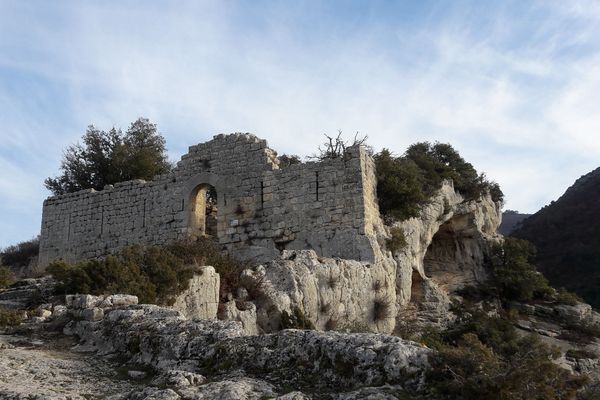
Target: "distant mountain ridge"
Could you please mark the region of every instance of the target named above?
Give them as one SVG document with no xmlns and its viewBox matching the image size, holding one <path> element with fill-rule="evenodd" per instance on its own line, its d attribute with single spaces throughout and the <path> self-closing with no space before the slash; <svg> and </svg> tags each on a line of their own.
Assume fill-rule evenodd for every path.
<svg viewBox="0 0 600 400">
<path fill-rule="evenodd" d="M 600 167 L 580 178 L 558 199 L 552 202 L 533 215 L 523 220 L 511 235 L 531 241 L 538 248 L 537 261 L 538 266 L 554 287 L 564 287 L 577 293 L 595 307 L 600 307 Z"/>
<path fill-rule="evenodd" d="M 502 220 L 501 224 L 498 229 L 501 234 L 506 236 L 511 234 L 513 230 L 519 226 L 522 221 L 533 214 L 528 214 L 520 213 L 514 210 L 505 210 L 502 215 Z"/>
</svg>

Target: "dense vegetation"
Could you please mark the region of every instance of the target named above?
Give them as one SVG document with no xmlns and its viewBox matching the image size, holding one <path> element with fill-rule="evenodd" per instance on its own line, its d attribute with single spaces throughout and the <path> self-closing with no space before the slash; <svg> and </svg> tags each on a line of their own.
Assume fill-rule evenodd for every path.
<svg viewBox="0 0 600 400">
<path fill-rule="evenodd" d="M 225 293 L 238 284 L 239 275 L 243 265 L 228 256 L 221 253 L 213 242 L 205 238 L 195 242 L 178 243 L 164 247 L 154 246 L 132 246 L 124 249 L 116 255 L 102 259 L 86 260 L 71 266 L 63 261 L 55 261 L 49 265 L 47 271 L 59 281 L 58 293 L 86 293 L 98 295 L 103 294 L 125 293 L 137 295 L 141 303 L 171 304 L 177 294 L 186 289 L 189 280 L 194 272 L 194 265 L 212 265 L 221 276 L 221 293 Z"/>
<path fill-rule="evenodd" d="M 553 289 L 532 263 L 535 253 L 534 247 L 527 241 L 507 237 L 503 243 L 492 249 L 490 260 L 492 275 L 486 286 L 466 288 L 462 293 L 463 302 L 454 304 L 452 310 L 458 317 L 444 332 L 432 329 L 424 333 L 421 338 L 424 343 L 438 351 L 431 358 L 432 367 L 428 378 L 433 397 L 445 399 L 574 399 L 576 393 L 586 382 L 585 378 L 575 376 L 552 362 L 561 355 L 559 351 L 546 345 L 535 335 L 521 336 L 514 327 L 515 312 L 509 308 L 513 302 L 546 301 L 573 304 L 580 300 L 569 291 Z M 571 324 L 565 334 L 565 339 L 580 343 L 587 343 L 594 338 L 600 336 L 600 329 L 586 324 Z M 504 307 L 499 310 L 495 308 L 496 299 Z"/>
<path fill-rule="evenodd" d="M 511 234 L 530 241 L 537 247 L 536 264 L 554 286 L 563 286 L 579 295 L 595 307 L 600 307 L 600 204 L 600 168 L 581 178 L 557 200 L 523 221 L 520 227 Z"/>
<path fill-rule="evenodd" d="M 505 305 L 514 302 L 524 302 L 541 301 L 573 305 L 582 301 L 577 295 L 563 288 L 557 290 L 552 287 L 544 276 L 537 269 L 534 263 L 535 255 L 535 247 L 528 241 L 505 236 L 503 243 L 494 246 L 491 250 L 488 261 L 491 273 L 490 279 L 477 287 L 466 287 L 459 293 L 468 300 L 475 301 L 498 299 Z"/>
<path fill-rule="evenodd" d="M 11 270 L 8 267 L 0 265 L 0 289 L 4 288 L 8 286 L 12 283 L 13 279 L 13 275 Z"/>
<path fill-rule="evenodd" d="M 486 179 L 485 174 L 479 174 L 471 164 L 465 161 L 450 144 L 421 142 L 411 145 L 402 156 L 394 156 L 388 149 L 384 149 L 374 156 L 376 165 L 378 182 L 377 191 L 381 213 L 389 220 L 402 220 L 412 217 L 416 217 L 422 207 L 441 186 L 443 181 L 450 179 L 454 182 L 454 188 L 468 200 L 475 199 L 486 193 L 490 193 L 494 201 L 503 201 L 503 195 L 498 185 Z"/>
<path fill-rule="evenodd" d="M 529 241 L 506 237 L 502 244 L 497 246 L 492 250 L 491 261 L 493 276 L 490 283 L 494 288 L 499 298 L 505 301 L 519 301 L 524 302 L 537 299 L 544 300 L 554 300 L 556 296 L 556 292 L 549 284 L 546 278 L 540 273 L 532 263 L 535 255 L 535 248 Z"/>
<path fill-rule="evenodd" d="M 485 399 L 489 400 L 530 399 L 546 400 L 561 399 L 574 399 L 576 393 L 586 382 L 585 378 L 576 376 L 552 362 L 561 355 L 558 349 L 549 347 L 534 335 L 522 336 L 517 333 L 509 316 L 505 314 L 498 317 L 491 317 L 483 310 L 462 307 L 453 311 L 459 316 L 456 322 L 443 332 L 430 331 L 423 336 L 422 341 L 439 352 L 431 357 L 432 368 L 428 375 L 430 389 L 435 398 L 468 400 Z"/>
<path fill-rule="evenodd" d="M 7 247 L 0 252 L 0 257 L 2 264 L 15 270 L 17 270 L 29 266 L 34 259 L 39 255 L 39 237 L 36 238 L 13 245 Z"/>
<path fill-rule="evenodd" d="M 0 328 L 4 328 L 10 326 L 15 326 L 20 324 L 22 319 L 20 312 L 15 310 L 5 308 L 0 306 Z"/>
<path fill-rule="evenodd" d="M 45 187 L 57 195 L 90 188 L 101 190 L 106 185 L 134 179 L 151 179 L 156 175 L 168 172 L 170 168 L 165 147 L 165 140 L 157 130 L 156 125 L 151 123 L 146 118 L 140 118 L 131 124 L 124 135 L 120 129 L 113 128 L 106 132 L 98 129 L 90 125 L 82 138 L 83 144 L 79 143 L 68 147 L 64 153 L 60 168 L 62 172 L 58 177 L 45 179 Z"/>
</svg>

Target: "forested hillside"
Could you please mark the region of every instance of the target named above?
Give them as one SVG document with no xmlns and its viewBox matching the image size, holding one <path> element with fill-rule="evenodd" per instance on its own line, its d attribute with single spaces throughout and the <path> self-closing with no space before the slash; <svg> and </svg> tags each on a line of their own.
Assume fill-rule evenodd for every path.
<svg viewBox="0 0 600 400">
<path fill-rule="evenodd" d="M 554 287 L 564 287 L 577 293 L 595 307 L 600 306 L 600 167 L 580 178 L 558 199 L 523 221 L 520 227 L 512 233 L 513 236 L 531 241 L 537 248 L 537 265 Z"/>
</svg>

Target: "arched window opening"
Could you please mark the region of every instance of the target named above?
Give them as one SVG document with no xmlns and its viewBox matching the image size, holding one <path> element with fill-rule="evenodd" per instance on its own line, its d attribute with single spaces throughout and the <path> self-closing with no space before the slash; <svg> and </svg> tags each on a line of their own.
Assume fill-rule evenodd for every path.
<svg viewBox="0 0 600 400">
<path fill-rule="evenodd" d="M 208 184 L 202 184 L 197 187 L 192 194 L 191 205 L 190 232 L 193 237 L 202 237 L 204 236 L 217 237 L 217 216 L 218 212 L 217 197 L 217 193 L 214 187 Z"/>
</svg>

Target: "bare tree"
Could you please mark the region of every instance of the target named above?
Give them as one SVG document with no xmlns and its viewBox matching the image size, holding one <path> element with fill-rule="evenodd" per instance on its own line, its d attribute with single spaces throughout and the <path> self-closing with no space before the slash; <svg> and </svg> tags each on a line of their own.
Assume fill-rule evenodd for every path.
<svg viewBox="0 0 600 400">
<path fill-rule="evenodd" d="M 358 131 L 355 135 L 353 141 L 347 141 L 343 139 L 341 130 L 338 130 L 338 134 L 334 137 L 324 134 L 326 141 L 318 147 L 318 153 L 308 157 L 308 158 L 313 159 L 320 160 L 341 158 L 345 156 L 348 148 L 353 146 L 362 145 L 366 143 L 368 136 L 364 136 L 360 137 Z"/>
</svg>

